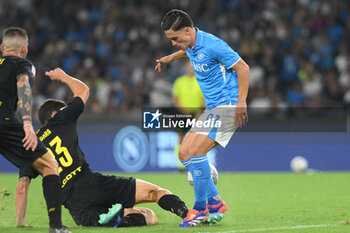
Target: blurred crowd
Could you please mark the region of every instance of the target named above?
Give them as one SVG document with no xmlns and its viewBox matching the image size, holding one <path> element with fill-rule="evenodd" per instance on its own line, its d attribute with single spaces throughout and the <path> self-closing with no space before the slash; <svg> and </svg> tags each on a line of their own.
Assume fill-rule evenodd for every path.
<svg viewBox="0 0 350 233">
<path fill-rule="evenodd" d="M 173 106 L 172 91 L 174 80 L 185 72 L 184 63 L 180 61 L 168 66 L 166 72 L 156 73 L 154 69 L 156 59 L 175 51 L 160 28 L 161 19 L 167 11 L 174 8 L 183 9 L 190 14 L 196 26 L 225 40 L 249 64 L 251 71 L 248 105 L 252 107 L 278 107 L 289 106 L 328 107 L 350 105 L 350 1 L 338 0 L 174 0 L 103 0 L 99 1 L 87 0 L 57 0 L 53 1 L 37 0 L 0 0 L 0 29 L 10 26 L 22 26 L 29 32 L 29 58 L 37 68 L 36 84 L 33 88 L 34 100 L 36 107 L 46 98 L 69 99 L 71 94 L 64 85 L 52 82 L 43 75 L 46 70 L 61 66 L 67 73 L 80 79 L 89 85 L 91 94 L 85 110 L 92 112 L 128 112 L 143 106 L 168 107 Z"/>
</svg>

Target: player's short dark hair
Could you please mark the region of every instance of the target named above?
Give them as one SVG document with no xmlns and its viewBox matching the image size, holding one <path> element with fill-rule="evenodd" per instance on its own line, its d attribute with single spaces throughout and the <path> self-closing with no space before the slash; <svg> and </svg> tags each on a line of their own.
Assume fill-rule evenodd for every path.
<svg viewBox="0 0 350 233">
<path fill-rule="evenodd" d="M 67 105 L 66 104 L 64 101 L 52 99 L 49 99 L 40 105 L 38 112 L 39 119 L 42 125 L 45 125 L 51 117 L 52 112 L 54 111 L 58 111 Z"/>
<path fill-rule="evenodd" d="M 3 33 L 2 38 L 7 37 L 14 37 L 18 36 L 23 38 L 28 39 L 28 35 L 26 31 L 22 28 L 18 27 L 9 27 L 7 28 L 3 31 Z"/>
<path fill-rule="evenodd" d="M 182 29 L 186 27 L 190 27 L 193 28 L 193 22 L 189 15 L 185 12 L 181 10 L 175 9 L 171 10 L 163 17 L 161 24 L 161 28 L 165 31 L 172 29 L 173 31 L 177 31 Z"/>
</svg>

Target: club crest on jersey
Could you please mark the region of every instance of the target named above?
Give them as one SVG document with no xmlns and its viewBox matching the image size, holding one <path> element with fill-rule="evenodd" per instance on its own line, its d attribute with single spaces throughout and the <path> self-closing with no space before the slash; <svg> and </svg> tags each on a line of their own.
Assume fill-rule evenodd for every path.
<svg viewBox="0 0 350 233">
<path fill-rule="evenodd" d="M 198 60 L 201 61 L 203 60 L 205 56 L 204 55 L 203 53 L 199 53 L 197 56 Z"/>
</svg>

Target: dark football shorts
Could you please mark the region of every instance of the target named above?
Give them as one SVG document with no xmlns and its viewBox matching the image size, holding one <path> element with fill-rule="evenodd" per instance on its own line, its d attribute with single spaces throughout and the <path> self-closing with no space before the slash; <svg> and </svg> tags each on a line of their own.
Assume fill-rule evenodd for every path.
<svg viewBox="0 0 350 233">
<path fill-rule="evenodd" d="M 25 133 L 23 129 L 23 125 L 15 122 L 5 122 L 7 123 L 0 122 L 0 153 L 8 160 L 16 166 L 20 168 L 28 166 L 34 162 L 38 158 L 44 155 L 47 151 L 47 150 L 43 143 L 38 139 L 38 143 L 35 151 L 29 150 L 27 151 L 23 146 L 22 140 L 25 136 Z"/>
<path fill-rule="evenodd" d="M 135 202 L 136 180 L 133 178 L 120 177 L 103 175 L 99 173 L 88 172 L 81 175 L 73 186 L 72 195 L 63 205 L 68 209 L 76 224 L 84 226 L 97 226 L 99 225 L 98 221 L 101 214 L 108 212 L 108 208 L 117 203 L 122 204 L 123 208 L 129 208 L 133 207 Z"/>
<path fill-rule="evenodd" d="M 39 174 L 39 172 L 30 166 L 26 166 L 28 167 L 24 167 L 20 169 L 19 173 L 19 177 L 29 177 L 31 179 L 35 179 Z"/>
</svg>

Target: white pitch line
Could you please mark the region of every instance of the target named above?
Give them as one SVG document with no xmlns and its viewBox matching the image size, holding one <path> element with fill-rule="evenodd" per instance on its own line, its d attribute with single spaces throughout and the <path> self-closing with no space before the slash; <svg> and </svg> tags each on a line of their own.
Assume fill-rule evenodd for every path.
<svg viewBox="0 0 350 233">
<path fill-rule="evenodd" d="M 333 224 L 324 224 L 322 225 L 302 225 L 287 227 L 281 227 L 269 228 L 251 229 L 238 230 L 218 232 L 210 232 L 213 233 L 236 233 L 253 232 L 258 232 L 269 231 L 288 230 L 300 229 L 315 228 L 330 227 L 337 226 L 339 225 Z M 209 232 L 199 232 L 202 233 L 211 233 Z"/>
</svg>

